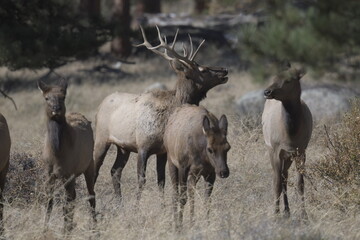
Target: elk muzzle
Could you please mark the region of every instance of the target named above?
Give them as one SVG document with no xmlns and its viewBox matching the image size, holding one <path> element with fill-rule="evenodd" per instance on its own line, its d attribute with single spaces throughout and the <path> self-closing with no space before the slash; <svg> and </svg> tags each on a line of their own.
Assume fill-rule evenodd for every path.
<svg viewBox="0 0 360 240">
<path fill-rule="evenodd" d="M 227 82 L 228 78 L 227 76 L 228 72 L 229 71 L 225 68 L 219 67 L 212 67 L 208 69 L 211 69 L 209 70 L 215 73 L 221 80 L 222 78 L 223 83 Z"/>
<path fill-rule="evenodd" d="M 218 176 L 221 178 L 227 178 L 229 175 L 229 169 L 227 168 L 223 170 L 221 170 L 218 174 Z"/>
</svg>

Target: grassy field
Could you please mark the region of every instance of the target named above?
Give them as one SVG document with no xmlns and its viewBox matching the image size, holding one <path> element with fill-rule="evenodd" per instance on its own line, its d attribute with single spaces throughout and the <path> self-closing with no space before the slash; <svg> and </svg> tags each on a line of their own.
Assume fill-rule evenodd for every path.
<svg viewBox="0 0 360 240">
<path fill-rule="evenodd" d="M 226 179 L 217 179 L 212 197 L 210 217 L 206 216 L 203 204 L 203 181 L 199 182 L 195 202 L 196 223 L 190 226 L 188 204 L 185 208 L 184 228 L 181 233 L 175 232 L 172 218 L 171 195 L 168 173 L 165 191 L 165 208 L 162 204 L 156 183 L 155 161 L 153 156 L 149 161 L 147 173 L 147 183 L 140 202 L 136 201 L 137 180 L 136 175 L 136 155 L 132 154 L 122 176 L 122 184 L 124 200 L 122 206 L 115 197 L 112 188 L 110 172 L 115 156 L 115 149 L 111 148 L 106 158 L 95 187 L 98 216 L 98 223 L 95 231 L 91 231 L 91 218 L 88 205 L 84 177 L 78 178 L 75 220 L 77 226 L 71 234 L 71 239 L 215 239 L 360 239 L 360 210 L 357 202 L 343 206 L 336 189 L 327 188 L 324 180 L 311 172 L 313 165 L 325 157 L 328 151 L 324 143 L 325 135 L 322 124 L 316 124 L 307 153 L 307 166 L 309 175 L 305 180 L 306 209 L 309 215 L 309 223 L 305 224 L 300 221 L 300 200 L 297 196 L 295 184 L 295 166 L 291 167 L 288 192 L 291 212 L 291 218 L 286 220 L 277 218 L 273 215 L 274 205 L 272 185 L 272 172 L 260 128 L 247 129 L 234 111 L 233 100 L 249 91 L 262 88 L 266 85 L 252 83 L 250 75 L 230 68 L 228 83 L 211 90 L 202 104 L 219 117 L 223 113 L 227 114 L 229 121 L 229 134 L 228 139 L 232 147 L 227 158 L 231 175 Z M 4 218 L 7 239 L 61 239 L 63 222 L 62 213 L 62 186 L 57 189 L 57 200 L 50 221 L 50 230 L 44 232 L 43 221 L 45 212 L 43 184 L 45 179 L 41 153 L 45 131 L 45 119 L 43 98 L 36 86 L 36 79 L 43 75 L 45 71 L 32 72 L 25 70 L 13 73 L 2 67 L 0 74 L 2 78 L 16 80 L 15 90 L 11 94 L 20 109 L 15 111 L 10 101 L 0 98 L 0 110 L 7 118 L 12 138 L 11 165 L 5 192 L 5 203 Z M 115 91 L 139 93 L 154 82 L 160 82 L 171 88 L 175 85 L 176 77 L 171 71 L 167 63 L 157 57 L 148 59 L 137 59 L 135 65 L 124 65 L 122 69 L 126 74 L 92 71 L 93 67 L 103 62 L 93 59 L 86 62 L 75 62 L 60 69 L 58 72 L 71 79 L 66 102 L 68 112 L 79 111 L 93 121 L 98 106 L 104 97 Z M 210 64 L 225 65 L 212 59 Z M 309 78 L 305 77 L 303 81 L 312 82 Z"/>
</svg>

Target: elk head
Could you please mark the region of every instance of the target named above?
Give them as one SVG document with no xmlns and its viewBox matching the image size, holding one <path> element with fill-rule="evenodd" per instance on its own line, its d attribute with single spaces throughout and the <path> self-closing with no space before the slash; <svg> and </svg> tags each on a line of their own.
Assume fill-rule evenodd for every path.
<svg viewBox="0 0 360 240">
<path fill-rule="evenodd" d="M 190 50 L 188 50 L 183 46 L 183 55 L 176 52 L 174 48 L 175 46 L 178 33 L 178 29 L 175 35 L 172 44 L 168 46 L 166 38 L 162 38 L 159 28 L 156 26 L 157 31 L 160 44 L 156 46 L 152 46 L 148 41 L 145 35 L 143 28 L 140 25 L 140 27 L 144 41 L 142 44 L 136 45 L 137 47 L 141 46 L 145 46 L 146 48 L 168 60 L 171 66 L 181 79 L 191 80 L 193 86 L 197 87 L 197 94 L 204 94 L 203 99 L 206 95 L 206 92 L 212 88 L 220 84 L 226 83 L 228 79 L 227 75 L 229 71 L 225 68 L 219 67 L 212 67 L 202 66 L 195 62 L 195 58 L 200 48 L 203 44 L 205 40 L 203 40 L 195 51 L 194 50 L 193 43 L 190 35 L 189 34 L 190 46 Z M 159 49 L 164 49 L 164 51 L 160 51 Z"/>
<path fill-rule="evenodd" d="M 206 153 L 211 164 L 214 168 L 217 175 L 222 178 L 227 178 L 229 175 L 229 169 L 227 165 L 227 153 L 230 149 L 230 145 L 227 140 L 226 135 L 227 137 L 227 128 L 228 124 L 226 116 L 222 115 L 219 121 L 218 126 L 210 126 L 210 120 L 206 115 L 203 119 L 203 132 L 207 140 Z"/>
<path fill-rule="evenodd" d="M 283 71 L 278 74 L 273 78 L 273 82 L 264 92 L 264 97 L 267 99 L 275 99 L 280 101 L 284 101 L 289 100 L 295 98 L 299 98 L 301 93 L 300 80 L 305 74 L 305 70 L 302 68 L 292 68 L 289 64 L 288 69 Z"/>
<path fill-rule="evenodd" d="M 52 86 L 48 85 L 39 79 L 38 83 L 38 87 L 42 93 L 44 98 L 46 102 L 46 113 L 49 119 L 56 120 L 61 120 L 65 119 L 65 111 L 66 113 L 65 101 L 67 86 L 67 81 L 63 79 L 61 80 L 60 80 L 57 86 Z"/>
</svg>

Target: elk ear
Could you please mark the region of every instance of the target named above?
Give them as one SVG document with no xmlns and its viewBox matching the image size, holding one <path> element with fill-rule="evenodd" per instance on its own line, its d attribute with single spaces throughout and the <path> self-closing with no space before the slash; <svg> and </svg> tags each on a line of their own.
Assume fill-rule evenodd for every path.
<svg viewBox="0 0 360 240">
<path fill-rule="evenodd" d="M 283 60 L 285 61 L 279 61 L 277 67 L 278 71 L 280 72 L 288 70 L 291 68 L 291 65 L 289 61 L 287 60 Z"/>
<path fill-rule="evenodd" d="M 228 123 L 226 115 L 222 115 L 219 121 L 219 127 L 222 132 L 226 135 L 227 135 Z"/>
<path fill-rule="evenodd" d="M 306 73 L 306 71 L 304 67 L 299 67 L 301 68 L 297 68 L 296 71 L 297 78 L 300 80 Z"/>
<path fill-rule="evenodd" d="M 60 79 L 58 84 L 65 92 L 66 94 L 67 85 L 68 87 L 68 82 L 65 78 L 61 78 L 63 79 Z"/>
<path fill-rule="evenodd" d="M 175 72 L 185 72 L 186 70 L 185 66 L 179 61 L 178 60 L 174 60 L 170 62 L 171 67 L 172 67 Z"/>
<path fill-rule="evenodd" d="M 51 88 L 51 87 L 42 81 L 40 80 L 38 80 L 37 83 L 39 90 L 44 94 L 48 92 Z"/>
<path fill-rule="evenodd" d="M 210 121 L 208 117 L 206 116 L 204 116 L 203 121 L 203 131 L 206 136 L 208 132 L 209 134 L 210 128 L 211 130 L 210 125 Z"/>
</svg>

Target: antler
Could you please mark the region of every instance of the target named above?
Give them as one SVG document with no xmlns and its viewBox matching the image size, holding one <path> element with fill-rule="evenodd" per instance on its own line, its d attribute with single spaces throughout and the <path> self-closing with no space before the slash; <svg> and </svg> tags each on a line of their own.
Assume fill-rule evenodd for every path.
<svg viewBox="0 0 360 240">
<path fill-rule="evenodd" d="M 184 56 L 179 55 L 174 49 L 179 29 L 177 29 L 174 39 L 171 45 L 167 45 L 167 42 L 166 37 L 162 37 L 159 29 L 157 25 L 156 27 L 160 44 L 156 46 L 152 46 L 148 41 L 144 32 L 143 28 L 140 26 L 140 27 L 144 41 L 142 44 L 136 45 L 135 44 L 136 47 L 143 46 L 166 59 L 170 61 L 178 60 L 182 62 L 190 67 L 194 65 L 194 59 L 198 52 L 200 48 L 203 44 L 205 40 L 202 41 L 194 53 L 193 50 L 193 45 L 192 40 L 190 35 L 187 36 L 189 36 L 190 44 L 190 53 L 188 54 L 183 44 L 183 46 Z M 164 48 L 164 52 L 157 50 L 161 48 Z M 173 56 L 173 57 L 168 56 L 168 52 Z"/>
</svg>

